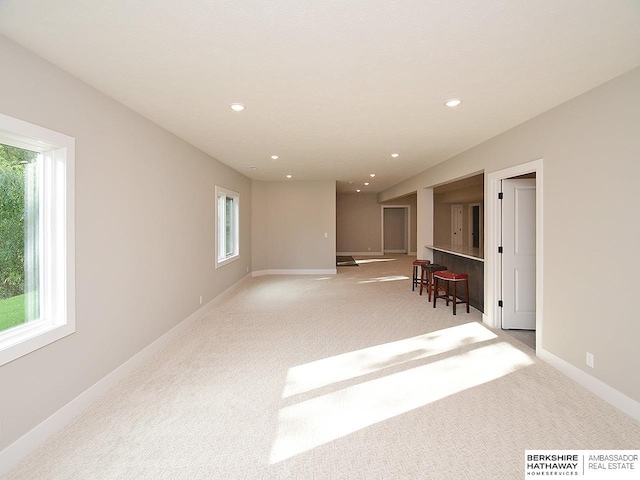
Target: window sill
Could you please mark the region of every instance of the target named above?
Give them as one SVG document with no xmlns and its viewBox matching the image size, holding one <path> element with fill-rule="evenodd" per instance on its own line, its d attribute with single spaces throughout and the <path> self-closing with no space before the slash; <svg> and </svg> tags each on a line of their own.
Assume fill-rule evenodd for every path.
<svg viewBox="0 0 640 480">
<path fill-rule="evenodd" d="M 224 260 L 218 260 L 217 259 L 215 269 L 219 268 L 235 261 L 239 259 L 240 257 L 241 256 L 238 254 L 231 257 L 223 259 Z"/>
<path fill-rule="evenodd" d="M 60 339 L 75 332 L 75 325 L 70 323 L 60 325 L 56 325 L 44 320 L 39 320 L 14 328 L 0 334 L 0 366 L 8 363 L 22 356 L 32 352 Z"/>
</svg>

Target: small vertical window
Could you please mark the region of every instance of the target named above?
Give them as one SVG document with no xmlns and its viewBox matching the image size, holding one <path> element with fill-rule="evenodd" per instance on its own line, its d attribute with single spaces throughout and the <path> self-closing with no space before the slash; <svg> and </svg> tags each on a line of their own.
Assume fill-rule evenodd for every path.
<svg viewBox="0 0 640 480">
<path fill-rule="evenodd" d="M 216 268 L 236 259 L 239 257 L 239 204 L 240 198 L 238 193 L 216 186 L 217 215 L 216 224 L 216 240 L 217 244 L 216 253 Z"/>
</svg>

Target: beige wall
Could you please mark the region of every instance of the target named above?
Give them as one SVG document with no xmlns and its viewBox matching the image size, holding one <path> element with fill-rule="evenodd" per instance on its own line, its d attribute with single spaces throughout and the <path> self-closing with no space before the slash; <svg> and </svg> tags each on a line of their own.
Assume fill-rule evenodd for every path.
<svg viewBox="0 0 640 480">
<path fill-rule="evenodd" d="M 252 249 L 252 271 L 260 271 L 268 269 L 269 235 L 269 223 L 267 220 L 269 217 L 268 194 L 268 182 L 252 181 L 252 203 L 251 207 L 252 221 L 251 241 Z"/>
<path fill-rule="evenodd" d="M 0 57 L 6 67 L 0 77 L 0 112 L 76 138 L 76 333 L 0 367 L 0 419 L 3 423 L 0 450 L 6 447 L 200 308 L 199 295 L 207 302 L 243 278 L 251 264 L 251 184 L 249 179 L 232 170 L 79 81 L 0 36 Z M 241 194 L 240 260 L 216 270 L 214 266 L 214 224 L 215 184 L 237 191 Z"/>
<path fill-rule="evenodd" d="M 640 383 L 637 379 L 638 357 L 637 340 L 640 336 L 637 304 L 608 296 L 603 288 L 607 271 L 623 271 L 629 285 L 640 285 L 640 224 L 636 207 L 640 204 L 639 176 L 640 140 L 638 129 L 640 122 L 640 69 L 636 69 L 426 171 L 380 194 L 380 201 L 485 170 L 485 174 L 538 159 L 543 159 L 543 188 L 544 218 L 543 222 L 544 266 L 543 288 L 544 308 L 543 346 L 547 351 L 635 400 L 640 402 Z M 585 366 L 585 355 L 588 350 L 596 355 L 595 370 Z M 580 208 L 567 199 L 585 198 Z"/>
<path fill-rule="evenodd" d="M 335 182 L 331 181 L 305 182 L 301 181 L 271 182 L 253 181 L 253 226 L 254 230 L 253 237 L 256 259 L 253 266 L 253 271 L 290 269 L 295 270 L 335 270 L 336 240 L 336 199 Z"/>
<path fill-rule="evenodd" d="M 433 229 L 433 243 L 436 245 L 447 245 L 451 244 L 451 231 L 452 225 L 451 204 L 445 203 L 439 200 L 439 195 L 434 195 Z"/>
<path fill-rule="evenodd" d="M 410 205 L 410 231 L 409 242 L 410 252 L 416 253 L 417 221 L 417 197 L 415 193 L 382 203 L 378 203 L 376 194 L 338 194 L 336 199 L 337 221 L 337 253 L 380 254 L 382 251 L 382 205 Z"/>
<path fill-rule="evenodd" d="M 348 254 L 366 253 L 381 254 L 381 208 L 377 201 L 376 193 L 362 194 L 338 194 L 336 200 L 336 219 L 337 223 L 336 248 L 337 252 Z"/>
</svg>

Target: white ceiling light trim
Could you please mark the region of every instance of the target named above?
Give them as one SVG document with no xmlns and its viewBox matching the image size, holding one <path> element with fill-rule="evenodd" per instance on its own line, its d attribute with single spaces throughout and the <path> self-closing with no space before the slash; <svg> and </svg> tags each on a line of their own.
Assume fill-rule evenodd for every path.
<svg viewBox="0 0 640 480">
<path fill-rule="evenodd" d="M 238 103 L 234 103 L 230 105 L 230 107 L 231 109 L 237 112 L 243 111 L 246 107 L 242 104 Z"/>
<path fill-rule="evenodd" d="M 461 104 L 461 100 L 459 99 L 453 98 L 455 99 L 451 99 L 446 102 L 445 105 L 449 107 L 455 107 Z"/>
</svg>

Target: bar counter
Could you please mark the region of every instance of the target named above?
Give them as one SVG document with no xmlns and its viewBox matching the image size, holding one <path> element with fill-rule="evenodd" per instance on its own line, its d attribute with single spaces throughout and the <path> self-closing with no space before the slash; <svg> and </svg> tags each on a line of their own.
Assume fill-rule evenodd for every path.
<svg viewBox="0 0 640 480">
<path fill-rule="evenodd" d="M 468 247 L 466 246 L 442 245 L 436 246 L 426 246 L 426 248 L 433 250 L 451 254 L 456 255 L 478 261 L 484 262 L 483 253 L 479 248 Z"/>
</svg>

